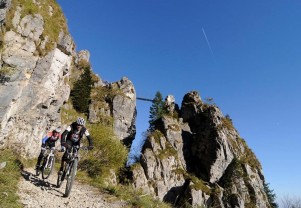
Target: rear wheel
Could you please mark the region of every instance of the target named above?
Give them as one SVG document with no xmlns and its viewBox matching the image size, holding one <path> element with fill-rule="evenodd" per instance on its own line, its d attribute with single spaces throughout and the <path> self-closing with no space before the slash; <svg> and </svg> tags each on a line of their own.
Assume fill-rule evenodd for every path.
<svg viewBox="0 0 301 208">
<path fill-rule="evenodd" d="M 77 170 L 78 160 L 76 159 L 74 159 L 73 164 L 71 167 L 71 169 L 68 175 L 67 176 L 67 182 L 66 184 L 65 195 L 63 196 L 67 197 L 69 196 L 72 188 L 75 177 Z"/>
<path fill-rule="evenodd" d="M 43 179 L 47 179 L 51 174 L 53 170 L 55 161 L 55 158 L 52 156 L 48 156 L 50 157 L 46 158 L 44 163 L 43 164 L 42 173 L 42 177 Z"/>
</svg>

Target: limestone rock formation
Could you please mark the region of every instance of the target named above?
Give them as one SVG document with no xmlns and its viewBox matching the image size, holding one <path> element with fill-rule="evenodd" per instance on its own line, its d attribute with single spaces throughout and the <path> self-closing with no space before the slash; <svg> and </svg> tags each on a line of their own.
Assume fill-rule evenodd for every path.
<svg viewBox="0 0 301 208">
<path fill-rule="evenodd" d="M 69 99 L 70 91 L 70 80 L 78 80 L 83 71 L 81 67 L 90 66 L 89 58 L 91 54 L 85 50 L 75 53 L 75 45 L 70 35 L 62 28 L 58 34 L 56 41 L 45 32 L 47 26 L 45 18 L 40 13 L 30 13 L 26 14 L 22 5 L 11 5 L 11 1 L 0 1 L 0 24 L 12 26 L 9 28 L 3 27 L 2 36 L 2 52 L 0 58 L 1 69 L 0 74 L 0 120 L 1 124 L 0 143 L 1 146 L 9 146 L 19 150 L 24 155 L 31 157 L 35 156 L 39 150 L 41 139 L 46 130 L 59 125 L 65 125 L 60 123 L 60 107 Z M 104 99 L 103 108 L 96 107 L 97 100 L 91 102 L 89 119 L 91 122 L 99 120 L 98 114 L 107 116 L 108 120 L 112 120 L 113 125 L 116 136 L 127 145 L 130 146 L 135 134 L 136 96 L 134 87 L 130 80 L 125 77 L 117 82 L 105 85 L 102 81 L 100 77 L 92 73 L 95 84 L 94 88 L 107 88 L 115 92 L 104 94 L 104 97 L 110 97 L 112 99 Z M 10 24 L 6 21 L 6 15 L 10 11 L 14 14 Z M 53 15 L 54 11 L 53 7 L 49 6 L 51 8 L 47 14 L 49 19 Z M 39 9 L 41 5 L 39 2 L 34 2 Z"/>
<path fill-rule="evenodd" d="M 89 111 L 89 118 L 90 122 L 94 123 L 99 122 L 106 117 L 109 119 L 112 118 L 113 120 L 112 124 L 113 126 L 114 132 L 119 139 L 127 146 L 130 147 L 135 137 L 136 131 L 135 123 L 136 119 L 136 94 L 135 89 L 131 81 L 127 77 L 123 77 L 120 81 L 115 82 L 96 88 L 94 93 L 96 96 L 92 100 Z M 103 91 L 104 97 L 103 95 L 102 99 L 97 98 L 97 94 L 103 94 L 98 91 Z"/>
<path fill-rule="evenodd" d="M 44 18 L 39 14 L 28 14 L 23 17 L 19 14 L 23 11 L 21 7 L 16 7 L 12 21 L 13 28 L 6 31 L 2 31 L 3 35 L 0 76 L 0 120 L 1 124 L 0 131 L 0 146 L 8 145 L 20 150 L 21 153 L 30 157 L 37 154 L 39 150 L 40 140 L 46 129 L 60 124 L 60 114 L 59 110 L 61 106 L 69 97 L 70 88 L 66 81 L 72 60 L 70 53 L 66 54 L 66 51 L 71 50 L 67 46 L 74 48 L 72 39 L 69 35 L 61 33 L 61 42 L 53 43 L 56 47 L 49 51 L 43 56 L 39 55 L 40 45 L 45 39 L 42 35 L 44 28 Z M 6 1 L 1 1 L 1 5 L 11 5 Z M 59 48 L 66 48 L 65 52 L 59 49 Z M 7 9 L 1 8 L 7 12 Z"/>
<path fill-rule="evenodd" d="M 170 96 L 166 98 L 167 104 L 166 109 L 174 109 L 174 114 L 167 110 L 167 114 L 154 124 L 156 131 L 149 134 L 143 148 L 140 161 L 132 166 L 132 178 L 134 187 L 165 201 L 172 203 L 177 207 L 181 207 L 185 203 L 193 206 L 220 207 L 245 207 L 249 206 L 265 208 L 270 206 L 264 188 L 264 179 L 261 166 L 259 162 L 253 153 L 247 146 L 234 127 L 230 118 L 222 114 L 217 106 L 203 103 L 197 91 L 192 91 L 184 96 L 181 108 L 176 112 L 173 101 Z"/>
</svg>

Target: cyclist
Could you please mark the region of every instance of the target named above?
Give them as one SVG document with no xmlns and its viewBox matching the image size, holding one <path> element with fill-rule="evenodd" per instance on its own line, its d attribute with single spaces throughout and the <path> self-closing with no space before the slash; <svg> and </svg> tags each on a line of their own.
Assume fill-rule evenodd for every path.
<svg viewBox="0 0 301 208">
<path fill-rule="evenodd" d="M 64 163 L 68 158 L 68 152 L 70 152 L 71 147 L 74 146 L 80 146 L 80 142 L 83 136 L 85 135 L 88 140 L 89 144 L 88 150 L 89 148 L 89 150 L 93 149 L 93 144 L 92 139 L 88 131 L 85 127 L 85 121 L 83 118 L 79 117 L 76 122 L 74 122 L 69 126 L 66 129 L 63 133 L 62 136 L 61 143 L 62 147 L 62 151 L 65 151 L 61 161 L 61 168 L 60 166 L 59 174 L 62 174 Z M 69 151 L 66 151 L 66 147 L 67 149 Z"/>
<path fill-rule="evenodd" d="M 60 135 L 61 129 L 60 127 L 55 128 L 52 132 L 48 132 L 46 136 L 42 139 L 42 144 L 41 149 L 36 166 L 36 169 L 38 169 L 40 168 L 40 164 L 42 160 L 47 147 L 51 148 L 55 148 L 55 144 L 61 137 L 61 133 Z"/>
</svg>

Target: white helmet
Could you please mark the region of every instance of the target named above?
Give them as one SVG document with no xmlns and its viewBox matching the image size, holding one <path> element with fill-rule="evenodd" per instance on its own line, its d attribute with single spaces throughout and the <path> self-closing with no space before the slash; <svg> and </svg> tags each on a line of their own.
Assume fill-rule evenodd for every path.
<svg viewBox="0 0 301 208">
<path fill-rule="evenodd" d="M 84 126 L 85 125 L 85 121 L 84 118 L 78 117 L 77 122 L 78 125 L 80 125 Z"/>
<path fill-rule="evenodd" d="M 58 133 L 62 132 L 61 131 L 61 127 L 57 127 L 54 131 Z"/>
</svg>

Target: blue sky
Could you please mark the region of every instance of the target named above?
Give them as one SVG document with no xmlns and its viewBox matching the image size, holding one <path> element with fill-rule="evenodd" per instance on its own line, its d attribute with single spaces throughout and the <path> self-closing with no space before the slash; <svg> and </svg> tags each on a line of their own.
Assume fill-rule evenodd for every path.
<svg viewBox="0 0 301 208">
<path fill-rule="evenodd" d="M 114 82 L 126 76 L 133 82 L 138 97 L 153 98 L 158 90 L 164 97 L 169 94 L 174 95 L 177 103 L 181 105 L 183 95 L 193 90 L 197 90 L 203 99 L 212 98 L 225 115 L 229 114 L 233 121 L 234 125 L 261 162 L 266 180 L 280 199 L 284 195 L 301 197 L 300 138 L 301 94 L 301 2 L 297 0 L 278 0 L 270 1 L 254 0 L 250 1 L 232 0 L 227 1 L 207 0 L 116 0 L 80 1 L 58 0 L 66 16 L 70 32 L 76 43 L 77 51 L 84 49 L 90 50 L 93 70 L 104 80 Z M 150 103 L 137 101 L 138 116 L 137 121 L 137 137 L 141 138 L 141 133 L 147 129 Z"/>
</svg>

